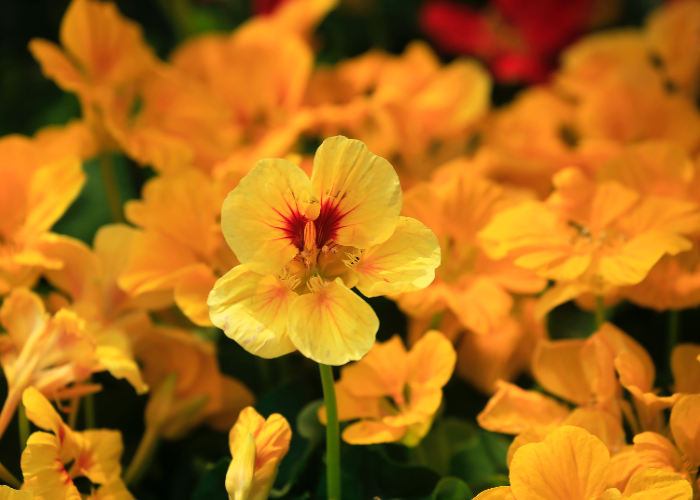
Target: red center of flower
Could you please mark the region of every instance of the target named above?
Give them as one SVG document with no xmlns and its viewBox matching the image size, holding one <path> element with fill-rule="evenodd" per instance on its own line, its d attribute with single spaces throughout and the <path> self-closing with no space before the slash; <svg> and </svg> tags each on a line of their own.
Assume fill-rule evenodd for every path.
<svg viewBox="0 0 700 500">
<path fill-rule="evenodd" d="M 321 204 L 319 216 L 313 222 L 316 234 L 315 243 L 316 247 L 320 248 L 328 242 L 334 240 L 337 235 L 337 231 L 342 228 L 342 220 L 352 209 L 342 214 L 335 199 L 325 199 Z M 301 252 L 304 248 L 304 237 L 306 224 L 309 220 L 306 216 L 299 211 L 298 207 L 293 207 L 288 205 L 289 211 L 287 215 L 282 214 L 278 212 L 284 223 L 278 228 L 285 232 L 284 238 L 289 239 Z"/>
</svg>

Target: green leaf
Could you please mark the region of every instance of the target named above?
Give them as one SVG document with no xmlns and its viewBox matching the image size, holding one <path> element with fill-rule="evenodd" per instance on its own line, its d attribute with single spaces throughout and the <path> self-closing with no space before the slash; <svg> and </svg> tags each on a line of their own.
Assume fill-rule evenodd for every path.
<svg viewBox="0 0 700 500">
<path fill-rule="evenodd" d="M 225 458 L 221 460 L 204 475 L 197 485 L 192 496 L 192 500 L 229 500 L 228 494 L 225 488 L 225 478 L 231 459 Z"/>
<path fill-rule="evenodd" d="M 441 480 L 436 487 L 431 496 L 431 500 L 469 500 L 473 499 L 473 495 L 468 485 L 458 478 L 448 477 Z"/>
</svg>

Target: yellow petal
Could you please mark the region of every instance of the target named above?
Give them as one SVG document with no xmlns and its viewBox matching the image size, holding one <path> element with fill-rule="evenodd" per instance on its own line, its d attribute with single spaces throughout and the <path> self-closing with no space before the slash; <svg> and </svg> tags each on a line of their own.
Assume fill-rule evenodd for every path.
<svg viewBox="0 0 700 500">
<path fill-rule="evenodd" d="M 680 472 L 683 468 L 683 464 L 682 459 L 678 451 L 671 441 L 662 435 L 652 432 L 644 432 L 634 436 L 634 450 L 641 464 L 646 468 L 650 467 L 660 469 L 675 471 Z"/>
<path fill-rule="evenodd" d="M 248 434 L 235 453 L 227 471 L 225 482 L 225 486 L 231 500 L 248 500 L 252 488 L 255 468 L 256 450 L 255 440 L 252 433 Z"/>
<path fill-rule="evenodd" d="M 562 424 L 583 428 L 602 441 L 611 453 L 622 448 L 625 443 L 625 433 L 621 423 L 620 418 L 608 412 L 600 410 L 585 408 L 575 408 Z"/>
<path fill-rule="evenodd" d="M 357 287 L 367 298 L 390 294 L 408 292 L 425 288 L 433 281 L 436 268 L 440 265 L 440 247 L 436 237 L 427 227 L 417 220 L 406 217 L 399 217 L 399 222 L 393 235 L 383 243 L 369 248 L 363 252 L 361 257 L 354 267 L 359 276 Z"/>
<path fill-rule="evenodd" d="M 289 336 L 292 342 L 303 355 L 319 363 L 338 366 L 363 357 L 372 348 L 379 325 L 377 316 L 368 304 L 344 285 L 340 279 L 323 286 L 319 291 L 301 296 L 290 305 L 289 318 Z"/>
<path fill-rule="evenodd" d="M 349 426 L 343 431 L 342 436 L 344 441 L 351 444 L 362 445 L 391 442 L 395 442 L 401 439 L 406 432 L 407 428 L 390 426 L 378 421 L 372 420 L 363 420 Z"/>
<path fill-rule="evenodd" d="M 27 491 L 15 490 L 3 484 L 0 488 L 0 500 L 33 500 L 34 496 L 33 492 Z"/>
<path fill-rule="evenodd" d="M 493 488 L 486 490 L 474 497 L 474 500 L 518 500 L 513 496 L 511 487 L 507 486 L 503 486 L 501 487 Z"/>
<path fill-rule="evenodd" d="M 208 266 L 202 264 L 192 270 L 181 278 L 175 288 L 174 293 L 175 302 L 183 313 L 194 323 L 200 326 L 212 326 L 209 310 L 207 306 L 207 299 L 210 292 L 215 285 L 217 280 L 212 271 Z"/>
<path fill-rule="evenodd" d="M 290 312 L 290 306 L 298 296 L 292 291 L 275 275 L 262 276 L 241 265 L 234 268 L 217 281 L 207 300 L 212 323 L 220 328 L 231 338 L 235 340 L 245 349 L 254 354 L 266 358 L 278 357 L 295 350 L 288 329 L 288 320 Z"/>
<path fill-rule="evenodd" d="M 316 152 L 311 182 L 315 193 L 321 198 L 321 214 L 318 220 L 328 237 L 339 244 L 365 249 L 386 241 L 395 230 L 401 208 L 402 197 L 398 176 L 389 162 L 371 153 L 362 142 L 337 136 L 325 140 Z"/>
<path fill-rule="evenodd" d="M 584 430 L 576 427 L 566 426 L 553 431 L 543 442 L 523 446 L 515 454 L 511 463 L 510 477 L 513 494 L 519 500 L 596 500 L 603 493 L 608 478 L 610 457 L 606 448 L 601 441 Z"/>
<path fill-rule="evenodd" d="M 74 92 L 85 92 L 86 83 L 82 76 L 74 65 L 57 45 L 49 41 L 35 38 L 29 44 L 29 49 L 33 56 L 40 64 L 43 75 L 54 81 L 64 90 Z"/>
<path fill-rule="evenodd" d="M 533 359 L 533 374 L 537 381 L 548 391 L 571 402 L 581 405 L 589 404 L 590 390 L 581 357 L 581 353 L 586 342 L 582 340 L 561 340 L 559 341 L 541 341 L 537 347 Z"/>
<path fill-rule="evenodd" d="M 456 286 L 451 288 L 451 293 L 447 294 L 447 301 L 451 311 L 456 315 L 462 325 L 480 335 L 486 335 L 495 328 L 501 327 L 508 317 L 513 305 L 513 297 L 497 281 L 487 276 L 477 276 L 474 280 L 462 287 Z"/>
<path fill-rule="evenodd" d="M 679 344 L 674 349 L 672 354 L 671 363 L 675 384 L 675 392 L 681 393 L 692 394 L 700 393 L 700 345 L 694 344 Z"/>
<path fill-rule="evenodd" d="M 606 489 L 600 497 L 598 497 L 598 500 L 617 500 L 621 498 L 621 494 L 619 490 L 616 488 L 608 488 L 610 489 Z"/>
<path fill-rule="evenodd" d="M 67 293 L 74 302 L 90 298 L 85 295 L 91 293 L 99 271 L 99 264 L 89 247 L 80 241 L 63 235 L 58 235 L 50 239 L 42 242 L 41 247 L 42 253 L 49 258 L 60 260 L 63 264 L 60 269 L 50 269 L 45 271 L 44 275 L 52 285 Z"/>
<path fill-rule="evenodd" d="M 644 500 L 652 498 L 655 500 L 690 500 L 693 495 L 692 488 L 688 481 L 682 478 L 676 473 L 669 471 L 654 469 L 646 469 L 635 474 L 630 480 L 621 498 L 627 500 Z"/>
<path fill-rule="evenodd" d="M 78 195 L 86 179 L 82 169 L 82 165 L 78 158 L 66 158 L 40 168 L 32 178 L 28 195 L 28 212 L 22 234 L 27 235 L 34 235 L 48 230 L 63 214 Z"/>
<path fill-rule="evenodd" d="M 120 431 L 106 430 L 87 430 L 80 433 L 84 440 L 84 447 L 80 456 L 76 458 L 76 464 L 82 474 L 90 479 L 94 484 L 108 484 L 116 480 L 120 480 L 121 472 L 120 460 L 123 450 L 122 440 Z"/>
<path fill-rule="evenodd" d="M 317 202 L 312 193 L 311 182 L 308 177 L 299 167 L 288 161 L 279 159 L 261 160 L 240 182 L 238 186 L 230 192 L 223 205 L 222 212 L 222 230 L 227 242 L 241 263 L 248 266 L 251 271 L 263 274 L 279 273 L 282 269 L 302 248 L 307 207 Z"/>
<path fill-rule="evenodd" d="M 632 476 L 637 472 L 644 469 L 644 467 L 639 460 L 636 453 L 633 445 L 628 445 L 612 455 L 611 460 L 611 467 L 610 476 L 608 480 L 608 486 L 616 488 L 622 492 Z"/>
<path fill-rule="evenodd" d="M 675 441 L 678 447 L 684 455 L 690 459 L 695 467 L 700 466 L 700 417 L 700 394 L 694 395 L 683 396 L 673 408 L 671 412 L 670 423 L 672 433 Z"/>
<path fill-rule="evenodd" d="M 478 424 L 488 430 L 510 434 L 519 434 L 535 426 L 545 426 L 563 421 L 569 415 L 569 410 L 557 401 L 538 392 L 532 391 L 526 391 L 513 384 L 500 381 L 498 391 L 489 401 L 484 409 L 477 417 Z"/>
<path fill-rule="evenodd" d="M 124 379 L 130 383 L 135 389 L 137 394 L 145 394 L 148 390 L 148 385 L 143 381 L 139 366 L 130 353 L 118 345 L 105 345 L 103 339 L 100 346 L 98 345 L 95 354 L 100 364 L 114 377 L 120 379 Z"/>
<path fill-rule="evenodd" d="M 28 439 L 26 448 L 22 454 L 21 465 L 25 483 L 23 487 L 32 492 L 38 497 L 45 498 L 59 498 L 67 500 L 81 500 L 81 495 L 69 477 L 59 457 L 59 445 L 57 437 L 43 432 L 34 432 Z"/>
<path fill-rule="evenodd" d="M 397 400 L 403 400 L 404 389 L 408 376 L 408 354 L 399 335 L 394 335 L 389 341 L 381 343 L 377 342 L 367 354 L 361 360 L 342 369 L 341 376 L 341 383 L 354 397 L 378 397 L 389 396 Z"/>
<path fill-rule="evenodd" d="M 413 387 L 441 389 L 451 378 L 456 361 L 456 352 L 450 341 L 440 332 L 431 329 L 411 349 L 408 355 L 408 383 Z"/>
<path fill-rule="evenodd" d="M 44 327 L 48 319 L 44 306 L 41 300 L 37 295 L 25 288 L 17 288 L 8 296 L 4 300 L 0 312 L 0 321 L 12 339 L 13 343 L 18 346 L 23 346 L 29 337 Z"/>
<path fill-rule="evenodd" d="M 65 429 L 61 430 L 64 424 L 60 416 L 46 398 L 38 390 L 33 387 L 29 387 L 24 392 L 22 396 L 22 401 L 26 410 L 27 418 L 41 429 L 50 430 L 62 440 L 62 435 Z"/>
</svg>

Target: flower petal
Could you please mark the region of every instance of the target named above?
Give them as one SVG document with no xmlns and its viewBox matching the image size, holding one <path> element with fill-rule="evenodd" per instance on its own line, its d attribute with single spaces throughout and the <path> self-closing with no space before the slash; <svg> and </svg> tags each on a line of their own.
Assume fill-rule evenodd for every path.
<svg viewBox="0 0 700 500">
<path fill-rule="evenodd" d="M 689 482 L 673 472 L 669 471 L 654 469 L 646 469 L 635 474 L 630 480 L 621 498 L 623 500 L 644 500 L 650 498 L 657 500 L 689 500 L 693 494 L 692 488 Z"/>
<path fill-rule="evenodd" d="M 393 442 L 400 440 L 406 432 L 406 427 L 393 427 L 378 421 L 370 420 L 363 420 L 349 426 L 343 431 L 342 436 L 344 441 L 351 444 L 360 445 Z"/>
<path fill-rule="evenodd" d="M 306 211 L 309 205 L 317 203 L 308 177 L 299 167 L 288 161 L 279 159 L 261 160 L 240 182 L 238 186 L 230 192 L 223 205 L 222 212 L 222 229 L 227 242 L 241 263 L 245 265 L 252 271 L 263 274 L 278 273 L 299 251 L 303 244 L 304 229 L 306 222 Z"/>
<path fill-rule="evenodd" d="M 682 453 L 690 459 L 695 467 L 700 466 L 700 417 L 700 394 L 683 396 L 674 407 L 671 413 L 670 424 L 674 439 Z"/>
<path fill-rule="evenodd" d="M 311 182 L 315 193 L 321 197 L 321 218 L 328 217 L 321 223 L 329 234 L 328 238 L 341 245 L 352 246 L 365 249 L 386 241 L 395 230 L 401 208 L 402 196 L 398 177 L 394 169 L 388 161 L 371 153 L 367 147 L 360 141 L 337 136 L 325 140 L 316 152 Z"/>
<path fill-rule="evenodd" d="M 440 265 L 440 248 L 436 236 L 422 223 L 412 218 L 400 217 L 394 233 L 389 239 L 379 245 L 373 246 L 364 251 L 360 259 L 354 267 L 359 276 L 357 287 L 366 297 L 370 297 L 414 291 L 425 288 L 433 281 L 436 268 Z"/>
<path fill-rule="evenodd" d="M 277 276 L 271 275 L 266 276 L 256 273 L 241 265 L 234 268 L 217 281 L 207 300 L 212 323 L 222 329 L 230 337 L 251 353 L 264 358 L 275 358 L 294 351 L 295 347 L 288 333 L 288 318 L 290 305 L 298 298 L 297 294 L 289 289 Z"/>
<path fill-rule="evenodd" d="M 368 353 L 374 343 L 379 324 L 378 318 L 372 308 L 362 299 L 346 287 L 339 278 L 324 286 L 322 290 L 301 296 L 291 304 L 289 315 L 289 336 L 292 342 L 303 355 L 319 363 L 338 366 L 353 360 L 358 360 Z"/>
<path fill-rule="evenodd" d="M 412 348 L 408 355 L 408 382 L 413 387 L 441 389 L 451 378 L 456 362 L 456 352 L 450 341 L 440 332 L 431 329 Z"/>
</svg>

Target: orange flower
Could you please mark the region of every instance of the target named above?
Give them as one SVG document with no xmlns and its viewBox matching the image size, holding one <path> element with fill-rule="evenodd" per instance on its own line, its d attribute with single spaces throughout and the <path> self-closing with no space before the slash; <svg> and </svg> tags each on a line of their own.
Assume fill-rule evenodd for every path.
<svg viewBox="0 0 700 500">
<path fill-rule="evenodd" d="M 485 252 L 477 234 L 488 225 L 494 216 L 508 207 L 515 206 L 526 196 L 510 192 L 493 182 L 467 173 L 456 173 L 449 180 L 418 185 L 408 192 L 404 200 L 403 213 L 424 223 L 435 233 L 441 246 L 442 263 L 436 272 L 436 280 L 424 289 L 393 297 L 404 312 L 413 317 L 428 318 L 447 310 L 456 315 L 463 327 L 478 334 L 484 335 L 506 323 L 514 303 L 511 293 L 535 293 L 545 286 L 544 280 L 513 264 L 512 259 L 492 259 Z"/>
<path fill-rule="evenodd" d="M 634 475 L 622 494 L 616 488 L 606 489 L 610 468 L 610 455 L 601 441 L 583 429 L 567 426 L 556 430 L 540 443 L 534 443 L 523 446 L 515 453 L 510 468 L 510 487 L 493 488 L 480 493 L 474 500 L 603 500 L 645 498 L 652 498 L 660 500 L 691 500 L 693 494 L 691 486 L 675 473 L 656 469 L 647 469 Z"/>
<path fill-rule="evenodd" d="M 538 314 L 543 315 L 557 305 L 589 292 L 603 297 L 615 286 L 632 285 L 642 281 L 654 264 L 665 254 L 673 255 L 690 248 L 692 244 L 681 235 L 695 232 L 700 226 L 700 214 L 695 204 L 649 196 L 643 197 L 636 192 L 613 181 L 596 184 L 586 178 L 579 169 L 569 168 L 555 175 L 554 182 L 557 189 L 545 203 L 531 202 L 500 212 L 480 234 L 487 251 L 495 258 L 509 256 L 514 258 L 517 265 L 534 270 L 538 275 L 558 281 L 556 285 L 542 296 Z"/>
<path fill-rule="evenodd" d="M 685 394 L 700 394 L 700 345 L 687 343 L 685 344 L 679 344 L 674 348 L 671 358 L 671 366 L 675 383 L 674 392 Z"/>
<path fill-rule="evenodd" d="M 208 299 L 212 322 L 251 353 L 267 358 L 277 357 L 296 350 L 319 363 L 338 365 L 362 358 L 372 346 L 379 321 L 370 306 L 349 289 L 356 285 L 365 296 L 372 297 L 423 288 L 431 282 L 439 262 L 439 246 L 431 231 L 415 219 L 400 216 L 401 192 L 396 174 L 387 161 L 372 154 L 361 142 L 335 136 L 324 141 L 316 153 L 311 179 L 296 165 L 281 159 L 262 160 L 227 197 L 222 210 L 222 229 L 227 242 L 241 263 L 218 280 Z"/>
<path fill-rule="evenodd" d="M 0 336 L 0 359 L 8 384 L 8 394 L 0 416 L 0 436 L 4 431 L 12 417 L 24 390 L 29 387 L 34 387 L 54 399 L 76 397 L 99 390 L 100 386 L 82 384 L 91 374 L 105 369 L 97 360 L 95 341 L 85 330 L 85 322 L 71 311 L 61 310 L 52 317 L 47 314 L 39 297 L 26 289 L 18 288 L 6 297 L 0 310 L 0 322 L 8 333 Z"/>
<path fill-rule="evenodd" d="M 144 380 L 153 388 L 146 412 L 147 429 L 169 439 L 179 438 L 204 421 L 217 430 L 224 431 L 232 425 L 241 409 L 254 403 L 254 395 L 240 381 L 220 373 L 214 345 L 185 331 L 167 327 L 153 327 L 145 332 L 135 341 L 134 349 L 136 357 L 141 361 Z"/>
<path fill-rule="evenodd" d="M 338 417 L 340 421 L 360 420 L 348 426 L 342 433 L 343 440 L 352 444 L 367 444 L 398 441 L 407 446 L 417 446 L 430 429 L 435 414 L 441 404 L 443 387 L 451 377 L 456 359 L 456 354 L 450 343 L 440 332 L 432 331 L 423 336 L 408 353 L 398 335 L 384 343 L 376 343 L 367 355 L 359 361 L 341 370 L 341 378 L 335 385 L 338 402 Z M 325 423 L 325 407 L 319 411 L 320 419 Z"/>
<path fill-rule="evenodd" d="M 219 221 L 221 207 L 225 194 L 221 186 L 193 168 L 178 173 L 153 179 L 144 186 L 141 200 L 127 202 L 126 207 L 126 216 L 129 221 L 143 229 L 134 236 L 128 260 L 118 280 L 120 286 L 133 297 L 148 293 L 174 293 L 174 300 L 180 308 L 194 323 L 205 326 L 211 325 L 206 300 L 209 292 L 218 278 L 239 262 L 227 246 L 221 234 Z"/>
<path fill-rule="evenodd" d="M 290 426 L 284 417 L 279 414 L 274 414 L 265 419 L 256 412 L 254 408 L 248 407 L 243 410 L 235 424 L 230 430 L 229 439 L 230 450 L 233 458 L 229 466 L 225 482 L 226 489 L 231 500 L 266 500 L 274 483 L 281 462 L 288 450 L 292 434 Z"/>
<path fill-rule="evenodd" d="M 19 136 L 8 136 L 0 139 L 0 155 L 4 159 L 0 165 L 0 296 L 8 293 L 15 287 L 33 285 L 42 269 L 51 268 L 56 269 L 61 267 L 62 261 L 45 256 L 40 247 L 44 241 L 59 241 L 64 237 L 48 232 L 53 224 L 57 221 L 79 193 L 85 179 L 79 158 L 68 156 L 75 144 L 70 141 L 51 152 L 41 148 L 42 144 Z"/>
<path fill-rule="evenodd" d="M 74 500 L 83 498 L 96 499 L 117 498 L 125 500 L 134 500 L 121 479 L 120 460 L 123 448 L 121 435 L 118 431 L 106 430 L 90 430 L 82 432 L 74 432 L 65 424 L 46 398 L 34 388 L 28 388 L 22 398 L 29 419 L 41 429 L 50 430 L 53 434 L 45 432 L 35 432 L 29 438 L 22 456 L 22 470 L 25 481 L 23 489 L 32 492 L 37 500 L 59 498 Z M 87 478 L 91 487 L 91 493 L 86 497 L 80 493 L 73 481 L 78 478 Z"/>
</svg>

